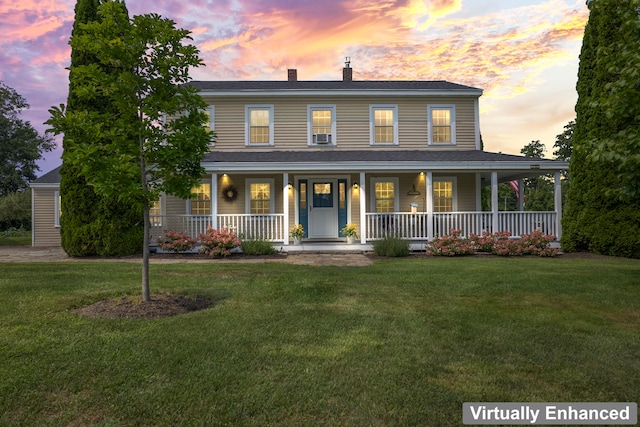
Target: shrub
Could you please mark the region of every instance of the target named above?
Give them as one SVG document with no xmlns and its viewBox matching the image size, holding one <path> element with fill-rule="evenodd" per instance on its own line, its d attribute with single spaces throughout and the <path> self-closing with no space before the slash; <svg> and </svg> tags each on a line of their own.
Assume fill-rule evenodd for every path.
<svg viewBox="0 0 640 427">
<path fill-rule="evenodd" d="M 231 230 L 225 227 L 221 229 L 214 229 L 208 225 L 206 233 L 199 235 L 199 240 L 201 245 L 200 252 L 213 257 L 225 257 L 230 255 L 230 249 L 237 247 L 242 245 L 242 241 L 236 234 L 235 230 Z"/>
<path fill-rule="evenodd" d="M 177 232 L 170 230 L 166 230 L 165 235 L 157 238 L 157 241 L 160 245 L 161 249 L 165 251 L 176 252 L 174 253 L 188 251 L 194 248 L 196 243 L 196 239 L 192 238 L 183 232 Z"/>
<path fill-rule="evenodd" d="M 555 239 L 555 236 L 546 234 L 537 230 L 529 234 L 522 234 L 519 239 L 497 238 L 494 242 L 491 253 L 502 256 L 511 256 L 534 255 L 546 257 L 552 257 L 557 255 L 558 251 L 557 249 L 549 247 L 549 243 Z"/>
<path fill-rule="evenodd" d="M 461 230 L 451 229 L 450 230 L 449 234 L 440 237 L 436 236 L 432 241 L 427 244 L 427 254 L 434 256 L 452 256 L 473 255 L 475 252 L 474 244 L 471 239 L 462 236 Z"/>
<path fill-rule="evenodd" d="M 399 238 L 394 236 L 386 236 L 384 239 L 375 241 L 373 243 L 373 250 L 374 254 L 378 256 L 393 257 L 401 257 L 408 256 L 411 252 L 408 241 Z"/>
<path fill-rule="evenodd" d="M 250 240 L 242 241 L 242 252 L 247 255 L 271 255 L 277 252 L 272 243 L 269 241 L 261 239 L 254 239 Z"/>
<path fill-rule="evenodd" d="M 493 249 L 496 242 L 502 240 L 508 240 L 511 232 L 505 231 L 501 232 L 491 233 L 485 231 L 481 236 L 471 233 L 470 238 L 474 246 L 476 251 L 492 253 Z"/>
</svg>

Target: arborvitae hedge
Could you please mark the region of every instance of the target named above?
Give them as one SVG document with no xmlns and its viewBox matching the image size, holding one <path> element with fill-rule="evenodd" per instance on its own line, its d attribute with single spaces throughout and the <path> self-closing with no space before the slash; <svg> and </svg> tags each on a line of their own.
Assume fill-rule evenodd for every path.
<svg viewBox="0 0 640 427">
<path fill-rule="evenodd" d="M 606 61 L 596 61 L 598 55 L 605 54 L 597 48 L 615 46 L 619 35 L 617 30 L 620 26 L 619 8 L 635 6 L 632 0 L 593 0 L 590 5 L 591 13 L 584 35 L 577 82 L 578 100 L 576 107 L 577 115 L 573 143 L 573 151 L 570 167 L 571 184 L 567 197 L 566 211 L 563 218 L 562 248 L 566 251 L 586 250 L 609 255 L 640 258 L 640 200 L 621 200 L 608 192 L 612 185 L 616 185 L 619 179 L 613 165 L 600 161 L 596 161 L 590 156 L 598 139 L 608 138 L 611 134 L 632 125 L 615 116 L 611 117 L 591 104 L 607 90 L 606 85 L 617 77 L 615 71 L 604 65 Z M 616 55 L 615 50 L 608 55 Z"/>
<path fill-rule="evenodd" d="M 71 256 L 77 257 L 97 255 L 106 256 L 124 256 L 142 251 L 143 235 L 142 212 L 132 204 L 113 200 L 108 200 L 96 194 L 80 173 L 80 168 L 65 160 L 66 156 L 63 152 L 60 190 L 62 210 L 61 223 L 61 243 L 64 250 Z M 88 101 L 80 99 L 73 93 L 75 73 L 74 67 L 94 63 L 94 58 L 84 52 L 72 50 L 70 72 L 70 91 L 67 104 L 68 111 L 92 110 L 103 111 L 113 108 L 106 98 L 96 97 Z M 100 3 L 98 0 L 78 0 L 75 9 L 75 20 L 72 35 L 77 35 L 81 31 L 79 24 L 98 20 L 97 10 Z M 66 152 L 73 149 L 73 145 L 63 139 L 63 147 Z M 93 141 L 95 145 L 101 141 Z"/>
</svg>

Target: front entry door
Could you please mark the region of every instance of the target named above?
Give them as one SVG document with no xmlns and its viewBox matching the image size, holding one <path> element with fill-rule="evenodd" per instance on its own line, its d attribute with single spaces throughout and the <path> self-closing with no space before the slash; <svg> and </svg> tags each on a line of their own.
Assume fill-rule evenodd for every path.
<svg viewBox="0 0 640 427">
<path fill-rule="evenodd" d="M 338 213 L 337 180 L 333 179 L 318 179 L 310 181 L 309 214 L 309 238 L 338 238 Z"/>
</svg>

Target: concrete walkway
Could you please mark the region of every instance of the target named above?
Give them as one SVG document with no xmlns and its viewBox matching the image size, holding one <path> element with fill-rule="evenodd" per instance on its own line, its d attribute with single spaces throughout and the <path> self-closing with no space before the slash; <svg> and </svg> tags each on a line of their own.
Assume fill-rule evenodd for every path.
<svg viewBox="0 0 640 427">
<path fill-rule="evenodd" d="M 274 257 L 242 257 L 223 259 L 188 258 L 180 257 L 173 258 L 169 257 L 151 257 L 149 262 L 155 264 L 164 263 L 210 263 L 214 262 L 231 263 L 279 262 L 300 265 L 329 266 L 367 266 L 372 264 L 371 259 L 360 253 L 296 253 L 292 254 L 284 254 Z M 141 263 L 141 256 L 135 256 L 120 258 L 71 258 L 59 247 L 4 246 L 0 246 L 0 263 L 9 262 L 124 262 Z"/>
</svg>

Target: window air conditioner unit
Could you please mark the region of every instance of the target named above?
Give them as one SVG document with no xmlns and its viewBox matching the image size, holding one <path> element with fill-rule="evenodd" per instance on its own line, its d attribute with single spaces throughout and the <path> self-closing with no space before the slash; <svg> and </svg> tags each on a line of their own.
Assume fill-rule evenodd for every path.
<svg viewBox="0 0 640 427">
<path fill-rule="evenodd" d="M 331 142 L 331 134 L 315 134 L 313 135 L 314 143 L 319 144 L 330 144 Z"/>
</svg>

